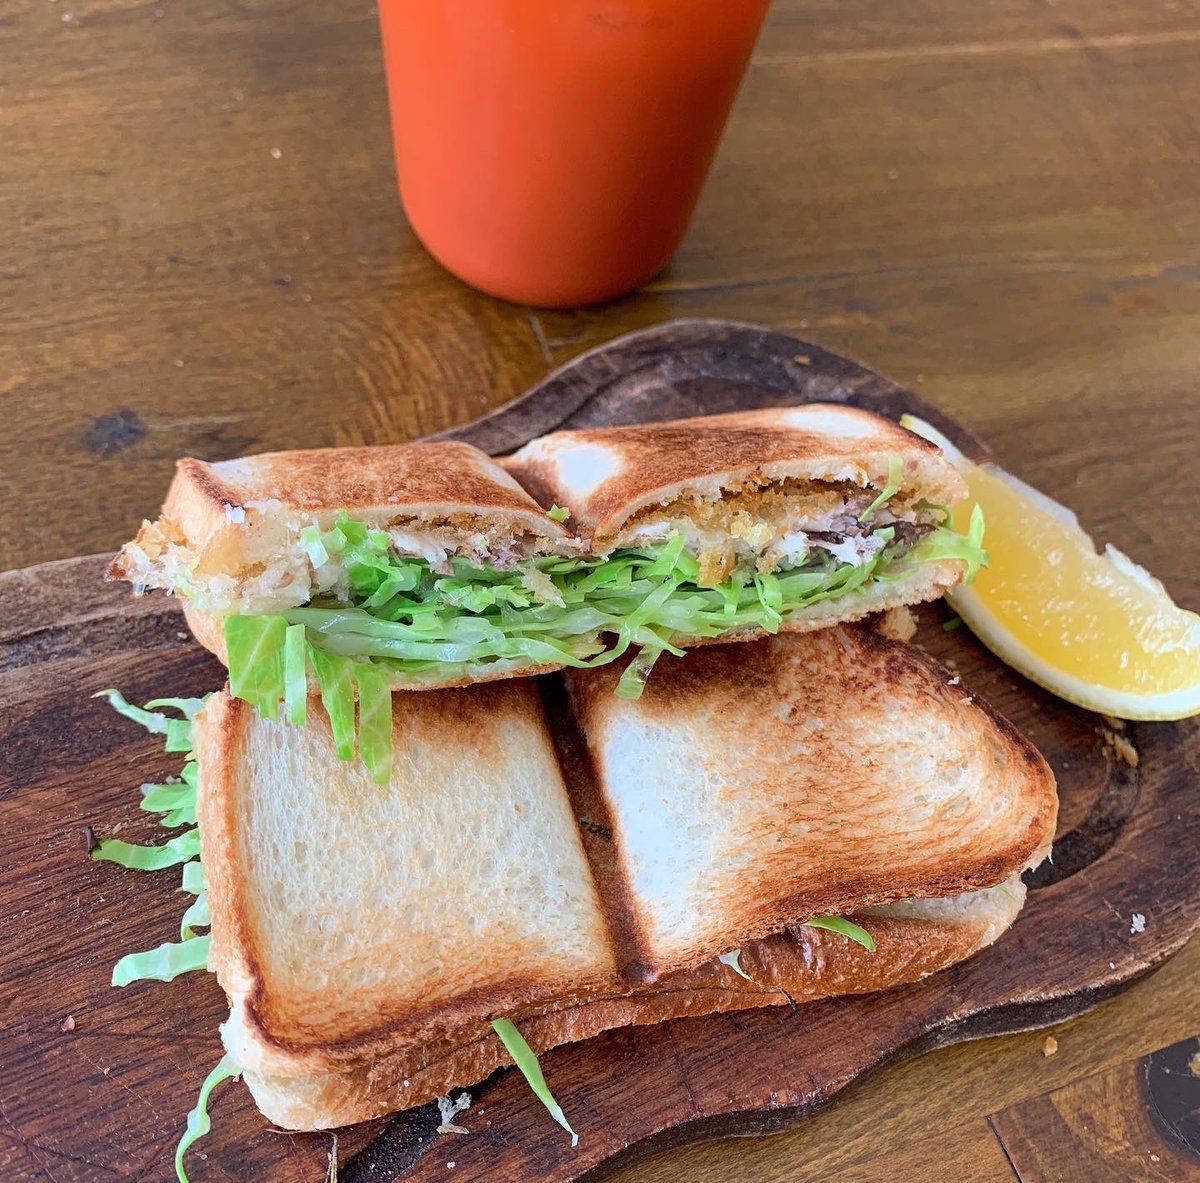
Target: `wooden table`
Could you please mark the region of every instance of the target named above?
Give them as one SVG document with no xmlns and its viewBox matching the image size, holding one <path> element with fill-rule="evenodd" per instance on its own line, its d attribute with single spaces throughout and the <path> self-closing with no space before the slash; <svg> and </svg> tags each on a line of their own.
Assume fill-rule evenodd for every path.
<svg viewBox="0 0 1200 1183">
<path fill-rule="evenodd" d="M 1200 416 L 1200 3 L 1123 0 L 777 0 L 689 238 L 669 270 L 636 296 L 593 311 L 549 314 L 497 303 L 451 280 L 423 253 L 406 226 L 395 194 L 373 9 L 329 0 L 12 0 L 0 15 L 0 226 L 0 386 L 5 430 L 0 441 L 0 568 L 115 547 L 157 506 L 176 456 L 404 439 L 445 428 L 509 399 L 576 352 L 621 331 L 682 315 L 734 316 L 793 331 L 880 368 L 970 425 L 1014 471 L 1077 509 L 1086 526 L 1151 566 L 1181 603 L 1200 609 L 1200 536 L 1192 523 Z M 1162 971 L 1091 1015 L 1059 1028 L 1053 1057 L 1041 1033 L 952 1048 L 876 1075 L 788 1136 L 675 1151 L 621 1172 L 621 1183 L 690 1180 L 1052 1180 L 1159 1177 L 1122 1106 L 1133 1059 L 1200 1030 L 1200 946 L 1195 942 Z"/>
</svg>

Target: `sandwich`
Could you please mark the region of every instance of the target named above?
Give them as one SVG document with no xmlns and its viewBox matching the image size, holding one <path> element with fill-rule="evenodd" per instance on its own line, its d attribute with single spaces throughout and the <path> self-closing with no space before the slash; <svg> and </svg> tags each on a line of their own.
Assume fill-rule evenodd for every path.
<svg viewBox="0 0 1200 1183">
<path fill-rule="evenodd" d="M 557 1045 L 621 1026 L 889 988 L 950 966 L 995 941 L 1013 921 L 1025 895 L 1019 873 L 1048 854 L 1057 811 L 1053 776 L 1035 748 L 923 654 L 862 624 L 703 650 L 659 672 L 638 701 L 613 695 L 621 664 L 569 672 L 568 696 L 543 695 L 530 679 L 397 698 L 388 721 L 396 757 L 384 786 L 358 764 L 337 761 L 332 722 L 316 702 L 303 729 L 266 718 L 226 692 L 176 704 L 191 721 L 114 705 L 192 751 L 180 785 L 150 786 L 143 804 L 184 829 L 158 848 L 102 840 L 94 856 L 137 868 L 183 865 L 184 887 L 199 895 L 185 917 L 184 940 L 121 959 L 113 981 L 171 977 L 191 967 L 213 970 L 231 1005 L 221 1033 L 227 1054 L 201 1090 L 203 1103 L 218 1079 L 242 1074 L 264 1116 L 287 1130 L 325 1129 L 415 1106 L 516 1061 L 559 1123 L 587 1137 L 587 1114 L 558 1111 L 535 1056 Z M 178 1154 L 208 1125 L 201 1105 Z"/>
<path fill-rule="evenodd" d="M 389 776 L 391 691 L 428 689 L 615 662 L 633 648 L 638 656 L 624 665 L 615 692 L 636 698 L 658 655 L 705 643 L 817 628 L 940 595 L 983 562 L 981 518 L 974 517 L 968 537 L 951 530 L 948 506 L 967 495 L 963 481 L 935 447 L 882 418 L 842 406 L 804 406 L 628 428 L 556 433 L 531 442 L 502 465 L 468 445 L 449 442 L 275 453 L 215 463 L 182 459 L 162 510 L 114 559 L 109 576 L 178 594 L 193 634 L 228 665 L 231 692 L 274 719 L 281 705 L 292 723 L 304 721 L 306 693 L 320 693 L 341 759 L 358 753 L 379 782 Z"/>
</svg>

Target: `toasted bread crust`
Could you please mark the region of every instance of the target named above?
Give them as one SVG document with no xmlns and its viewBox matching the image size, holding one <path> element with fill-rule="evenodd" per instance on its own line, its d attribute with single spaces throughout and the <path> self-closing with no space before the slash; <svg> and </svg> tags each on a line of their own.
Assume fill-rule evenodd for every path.
<svg viewBox="0 0 1200 1183">
<path fill-rule="evenodd" d="M 157 522 L 144 522 L 138 536 L 119 551 L 109 569 L 109 578 L 144 582 L 168 539 L 186 548 L 197 566 L 233 576 L 265 530 L 296 529 L 311 522 L 328 523 L 340 510 L 377 525 L 413 521 L 434 525 L 456 522 L 510 529 L 545 541 L 547 550 L 571 540 L 568 530 L 548 516 L 502 467 L 477 448 L 457 442 L 426 443 L 277 452 L 212 463 L 188 457 L 180 460 Z"/>
<path fill-rule="evenodd" d="M 331 511 L 385 508 L 399 517 L 407 515 L 435 520 L 462 513 L 501 517 L 548 538 L 566 537 L 567 530 L 546 516 L 519 484 L 487 455 L 469 444 L 442 442 L 285 451 L 213 463 L 187 458 L 180 460 L 162 514 L 203 545 L 205 527 L 226 525 L 226 508 L 244 508 L 255 503 L 276 503 L 284 510 L 313 515 Z"/>
<path fill-rule="evenodd" d="M 1024 888 L 1016 878 L 1002 892 L 986 893 L 956 915 L 905 916 L 857 915 L 852 918 L 869 929 L 878 946 L 873 954 L 841 936 L 801 925 L 741 948 L 740 964 L 751 982 L 716 960 L 656 984 L 607 997 L 530 1010 L 513 1016 L 530 1046 L 537 1052 L 591 1037 L 609 1029 L 892 988 L 954 965 L 991 943 L 1012 923 L 1024 897 Z M 248 1071 L 245 1078 L 261 1111 L 275 1124 L 295 1130 L 323 1129 L 376 1117 L 426 1102 L 457 1085 L 470 1085 L 511 1060 L 485 1020 L 468 1021 L 438 1041 L 330 1071 L 297 1060 L 276 1073 Z M 237 1035 L 227 1027 L 223 1032 L 227 1043 L 236 1047 Z"/>
<path fill-rule="evenodd" d="M 688 493 L 714 499 L 748 481 L 794 479 L 885 486 L 891 457 L 902 459 L 901 492 L 949 505 L 967 496 L 965 482 L 934 446 L 880 416 L 844 405 L 808 404 L 795 407 L 767 409 L 652 424 L 551 433 L 528 443 L 502 463 L 545 508 L 557 503 L 571 510 L 570 526 L 600 550 L 638 512 L 652 505 L 665 505 Z"/>
</svg>

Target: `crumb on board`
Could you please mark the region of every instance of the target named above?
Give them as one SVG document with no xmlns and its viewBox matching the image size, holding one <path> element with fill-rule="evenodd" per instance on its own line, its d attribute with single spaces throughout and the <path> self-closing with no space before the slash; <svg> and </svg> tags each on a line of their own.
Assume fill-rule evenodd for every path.
<svg viewBox="0 0 1200 1183">
<path fill-rule="evenodd" d="M 1146 918 L 1144 914 L 1135 911 L 1131 917 L 1130 934 L 1135 935 L 1145 932 L 1146 927 Z"/>
<path fill-rule="evenodd" d="M 1151 1163 L 1157 1163 L 1161 1161 L 1159 1155 L 1152 1153 L 1149 1156 Z"/>
<path fill-rule="evenodd" d="M 440 1134 L 454 1133 L 459 1134 L 470 1134 L 469 1130 L 453 1122 L 457 1114 L 470 1108 L 472 1101 L 471 1093 L 465 1091 L 453 1100 L 448 1094 L 437 1098 L 440 1120 L 436 1132 Z"/>
<path fill-rule="evenodd" d="M 1125 735 L 1106 727 L 1099 730 L 1101 734 L 1105 748 L 1112 753 L 1116 760 L 1132 768 L 1139 767 L 1139 753 L 1131 741 Z"/>
<path fill-rule="evenodd" d="M 906 606 L 899 606 L 883 613 L 876 626 L 879 633 L 890 639 L 903 642 L 911 641 L 917 630 L 917 621 L 911 610 Z"/>
<path fill-rule="evenodd" d="M 70 1032 L 76 1030 L 76 1021 L 72 1014 L 63 1019 L 59 1025 L 60 1030 L 64 1032 Z"/>
<path fill-rule="evenodd" d="M 1043 1045 L 1043 1055 L 1047 1058 L 1057 1053 L 1058 1047 L 1058 1040 L 1053 1036 L 1046 1036 Z"/>
</svg>

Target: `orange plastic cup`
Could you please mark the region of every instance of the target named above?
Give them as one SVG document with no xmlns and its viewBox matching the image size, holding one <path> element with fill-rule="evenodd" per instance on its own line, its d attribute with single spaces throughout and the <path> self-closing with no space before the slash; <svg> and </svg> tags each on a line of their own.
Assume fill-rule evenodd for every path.
<svg viewBox="0 0 1200 1183">
<path fill-rule="evenodd" d="M 612 298 L 639 286 L 665 265 L 684 235 L 770 0 L 380 0 L 379 6 L 400 192 L 411 226 L 428 250 L 453 274 L 492 295 L 541 307 L 583 306 Z"/>
</svg>

